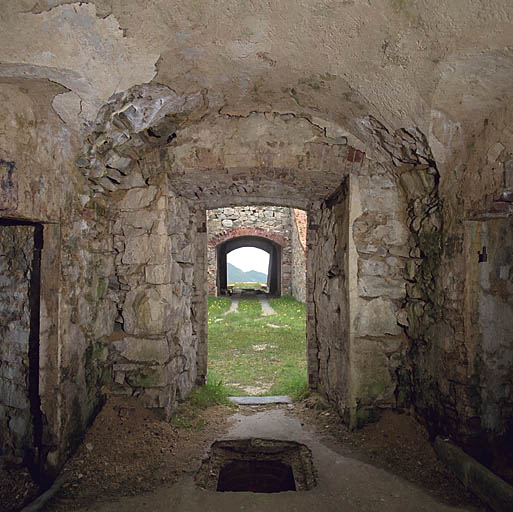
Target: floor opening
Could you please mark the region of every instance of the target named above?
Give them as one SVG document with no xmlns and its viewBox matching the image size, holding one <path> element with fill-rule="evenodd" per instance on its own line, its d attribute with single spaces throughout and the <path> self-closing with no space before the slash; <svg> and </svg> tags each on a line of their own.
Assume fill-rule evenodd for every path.
<svg viewBox="0 0 513 512">
<path fill-rule="evenodd" d="M 254 460 L 242 460 L 231 462 L 222 467 L 219 476 L 217 488 L 217 492 L 242 492 L 273 493 L 296 490 L 293 472 L 289 465 L 276 461 Z"/>
<path fill-rule="evenodd" d="M 213 442 L 209 457 L 204 460 L 196 478 L 196 482 L 200 487 L 221 492 L 242 492 L 273 493 L 291 491 L 306 491 L 316 486 L 316 480 L 312 460 L 311 451 L 303 444 L 295 442 L 254 438 L 248 439 L 226 440 Z"/>
</svg>

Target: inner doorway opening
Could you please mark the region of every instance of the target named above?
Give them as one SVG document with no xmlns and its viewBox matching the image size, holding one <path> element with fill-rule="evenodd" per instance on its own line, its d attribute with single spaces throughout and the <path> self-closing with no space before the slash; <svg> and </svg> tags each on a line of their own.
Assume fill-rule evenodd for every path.
<svg viewBox="0 0 513 512">
<path fill-rule="evenodd" d="M 208 382 L 222 381 L 231 396 L 259 396 L 280 395 L 297 396 L 307 391 L 305 276 L 306 247 L 301 242 L 297 226 L 297 213 L 294 209 L 277 207 L 234 207 L 217 209 L 207 213 L 209 294 L 208 335 Z M 304 291 L 300 298 L 291 296 L 295 290 Z"/>
<path fill-rule="evenodd" d="M 34 477 L 39 477 L 42 453 L 43 420 L 39 387 L 40 349 L 40 313 L 41 259 L 43 243 L 43 228 L 41 224 L 0 218 L 0 455 L 6 462 L 23 463 L 32 471 Z"/>
<path fill-rule="evenodd" d="M 241 247 L 232 251 L 227 254 L 227 283 L 228 293 L 232 294 L 236 290 L 268 292 L 269 288 L 270 267 L 271 259 L 269 253 L 261 249 L 253 247 Z"/>
<path fill-rule="evenodd" d="M 234 288 L 244 288 L 237 283 L 247 283 L 251 282 L 265 284 L 264 291 L 274 296 L 281 296 L 281 247 L 277 244 L 264 238 L 253 236 L 242 236 L 228 240 L 217 247 L 217 287 L 219 296 L 231 294 Z M 230 282 L 229 275 L 236 281 Z M 249 288 L 258 288 L 253 285 Z"/>
</svg>

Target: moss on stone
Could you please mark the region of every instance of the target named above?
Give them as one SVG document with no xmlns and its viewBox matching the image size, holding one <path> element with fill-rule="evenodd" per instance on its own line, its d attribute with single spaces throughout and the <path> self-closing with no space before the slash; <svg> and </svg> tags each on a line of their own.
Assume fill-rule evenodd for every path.
<svg viewBox="0 0 513 512">
<path fill-rule="evenodd" d="M 100 278 L 98 279 L 97 288 L 97 298 L 101 300 L 104 296 L 106 292 L 108 285 L 108 280 L 105 278 Z"/>
<path fill-rule="evenodd" d="M 127 376 L 127 380 L 130 385 L 134 387 L 158 387 L 164 385 L 163 378 L 162 369 L 152 368 L 145 368 L 140 372 L 131 374 Z"/>
</svg>

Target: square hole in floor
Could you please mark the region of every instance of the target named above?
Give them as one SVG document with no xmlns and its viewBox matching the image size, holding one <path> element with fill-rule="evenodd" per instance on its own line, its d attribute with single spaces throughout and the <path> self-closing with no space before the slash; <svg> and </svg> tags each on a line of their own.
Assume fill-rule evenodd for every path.
<svg viewBox="0 0 513 512">
<path fill-rule="evenodd" d="M 204 460 L 201 467 L 196 476 L 196 483 L 203 488 L 220 492 L 247 492 L 272 493 L 290 491 L 304 491 L 313 488 L 316 484 L 315 472 L 313 467 L 311 451 L 306 445 L 297 442 L 254 438 L 249 439 L 221 440 L 212 444 L 208 458 Z"/>
</svg>

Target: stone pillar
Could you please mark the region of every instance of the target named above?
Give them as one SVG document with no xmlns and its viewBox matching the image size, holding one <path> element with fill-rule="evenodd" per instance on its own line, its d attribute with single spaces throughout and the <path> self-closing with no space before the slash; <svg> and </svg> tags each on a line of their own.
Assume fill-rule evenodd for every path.
<svg viewBox="0 0 513 512">
<path fill-rule="evenodd" d="M 206 382 L 208 353 L 208 318 L 207 261 L 207 243 L 206 212 L 203 208 L 196 212 L 196 223 L 197 227 L 195 241 L 194 289 L 192 308 L 193 334 L 196 338 L 197 354 L 196 366 L 197 366 L 196 384 L 201 385 Z"/>
</svg>

